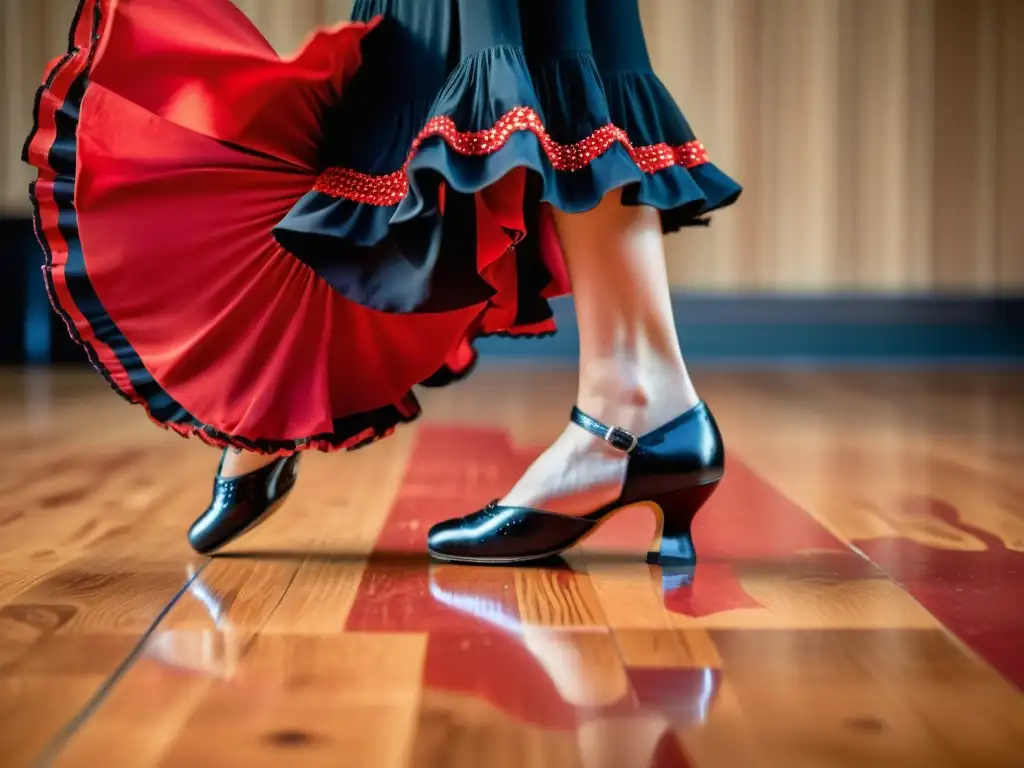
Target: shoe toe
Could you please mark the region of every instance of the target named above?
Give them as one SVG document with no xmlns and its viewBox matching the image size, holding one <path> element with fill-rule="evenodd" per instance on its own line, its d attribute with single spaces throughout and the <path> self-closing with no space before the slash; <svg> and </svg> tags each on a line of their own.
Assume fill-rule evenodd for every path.
<svg viewBox="0 0 1024 768">
<path fill-rule="evenodd" d="M 428 531 L 427 542 L 428 550 L 432 553 L 444 556 L 462 556 L 469 550 L 470 539 L 465 529 L 465 518 L 454 518 L 434 524 Z"/>
<path fill-rule="evenodd" d="M 193 522 L 188 531 L 188 541 L 192 548 L 199 554 L 210 554 L 220 547 L 226 540 L 223 523 L 221 519 L 221 509 L 211 505 L 202 515 Z"/>
</svg>

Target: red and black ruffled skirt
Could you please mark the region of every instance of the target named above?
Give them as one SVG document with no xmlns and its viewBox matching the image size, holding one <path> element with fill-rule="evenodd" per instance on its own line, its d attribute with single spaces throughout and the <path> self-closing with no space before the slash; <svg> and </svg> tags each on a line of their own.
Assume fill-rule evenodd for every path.
<svg viewBox="0 0 1024 768">
<path fill-rule="evenodd" d="M 444 383 L 464 375 L 476 360 L 472 340 L 489 334 L 542 335 L 555 331 L 548 299 L 570 290 L 550 212 L 591 210 L 610 190 L 621 189 L 624 204 L 657 207 L 666 232 L 706 221 L 706 214 L 737 199 L 741 188 L 715 167 L 649 64 L 635 0 L 357 0 L 352 23 L 318 31 L 294 57 L 281 58 L 230 0 L 82 0 L 73 25 L 68 53 L 51 63 L 37 98 L 35 126 L 24 156 L 40 173 L 31 191 L 52 304 L 110 385 L 161 425 L 214 444 L 267 452 L 355 448 L 373 441 L 419 415 L 414 385 Z"/>
</svg>

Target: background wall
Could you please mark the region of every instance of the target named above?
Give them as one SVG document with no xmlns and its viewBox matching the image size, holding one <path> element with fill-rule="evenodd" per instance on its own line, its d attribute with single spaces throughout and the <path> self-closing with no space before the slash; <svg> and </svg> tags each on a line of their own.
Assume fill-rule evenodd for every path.
<svg viewBox="0 0 1024 768">
<path fill-rule="evenodd" d="M 719 216 L 711 229 L 668 239 L 673 283 L 691 289 L 722 292 L 809 293 L 1012 293 L 1024 288 L 1024 7 L 1024 0 L 640 0 L 655 66 L 688 115 L 717 163 L 743 181 L 748 191 L 738 207 Z M 20 146 L 29 128 L 32 96 L 46 60 L 62 51 L 75 0 L 0 0 L 0 213 L 25 215 L 28 172 L 19 162 Z M 346 18 L 352 0 L 238 0 L 279 51 L 292 50 L 315 24 Z"/>
</svg>

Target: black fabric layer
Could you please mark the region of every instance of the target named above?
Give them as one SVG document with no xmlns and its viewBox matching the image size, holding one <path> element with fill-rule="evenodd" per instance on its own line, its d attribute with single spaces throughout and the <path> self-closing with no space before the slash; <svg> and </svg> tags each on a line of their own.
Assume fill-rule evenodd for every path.
<svg viewBox="0 0 1024 768">
<path fill-rule="evenodd" d="M 364 64 L 331 118 L 323 164 L 379 177 L 407 168 L 410 189 L 402 201 L 381 205 L 358 202 L 312 191 L 300 201 L 274 231 L 282 245 L 312 267 L 346 298 L 375 309 L 396 312 L 429 312 L 479 302 L 481 284 L 459 270 L 473 265 L 460 250 L 472 246 L 470 239 L 453 233 L 474 231 L 473 206 L 453 204 L 453 198 L 473 195 L 519 167 L 530 170 L 532 199 L 571 213 L 590 210 L 612 190 L 621 189 L 624 204 L 652 206 L 661 212 L 664 232 L 707 223 L 706 214 L 737 200 L 741 187 L 710 162 L 687 168 L 679 163 L 650 173 L 642 169 L 623 143 L 614 143 L 581 170 L 560 170 L 535 132 L 513 132 L 501 148 L 487 155 L 465 155 L 440 136 L 425 138 L 410 157 L 414 142 L 431 117 L 450 117 L 460 133 L 491 130 L 509 110 L 525 106 L 538 115 L 547 134 L 563 147 L 583 140 L 609 124 L 624 130 L 634 148 L 662 144 L 678 148 L 697 140 L 686 119 L 651 67 L 635 0 L 359 0 L 352 17 L 361 21 L 383 14 L 387 20 L 365 42 Z M 535 249 L 517 248 L 517 259 L 537 261 L 524 269 L 531 274 L 545 273 Z M 536 214 L 526 213 L 526 233 L 537 226 Z M 438 189 L 447 187 L 443 217 Z M 537 297 L 522 292 L 521 301 L 536 303 Z"/>
</svg>

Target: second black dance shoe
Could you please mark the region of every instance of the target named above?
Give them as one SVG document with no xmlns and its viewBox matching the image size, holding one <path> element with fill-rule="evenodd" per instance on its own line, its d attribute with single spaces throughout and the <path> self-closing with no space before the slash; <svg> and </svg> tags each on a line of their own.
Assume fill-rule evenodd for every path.
<svg viewBox="0 0 1024 768">
<path fill-rule="evenodd" d="M 496 501 L 468 516 L 433 525 L 428 535 L 428 550 L 433 557 L 446 561 L 488 564 L 507 564 L 547 559 L 579 543 L 619 510 L 636 505 L 649 505 L 657 515 L 658 529 L 647 562 L 663 564 L 687 564 L 696 561 L 690 528 L 695 515 L 713 492 L 724 473 L 724 449 L 720 432 L 708 407 L 703 402 L 654 431 L 637 438 L 622 428 L 606 425 L 573 408 L 571 421 L 629 455 L 623 491 L 616 500 L 585 516 L 570 516 L 537 509 L 499 505 Z"/>
<path fill-rule="evenodd" d="M 214 483 L 213 496 L 209 507 L 190 527 L 188 537 L 193 550 L 201 554 L 211 554 L 264 521 L 283 504 L 296 482 L 300 455 L 296 453 L 277 458 L 265 466 L 246 474 L 228 478 L 220 477 L 220 469 L 223 465 L 223 457 Z"/>
</svg>

